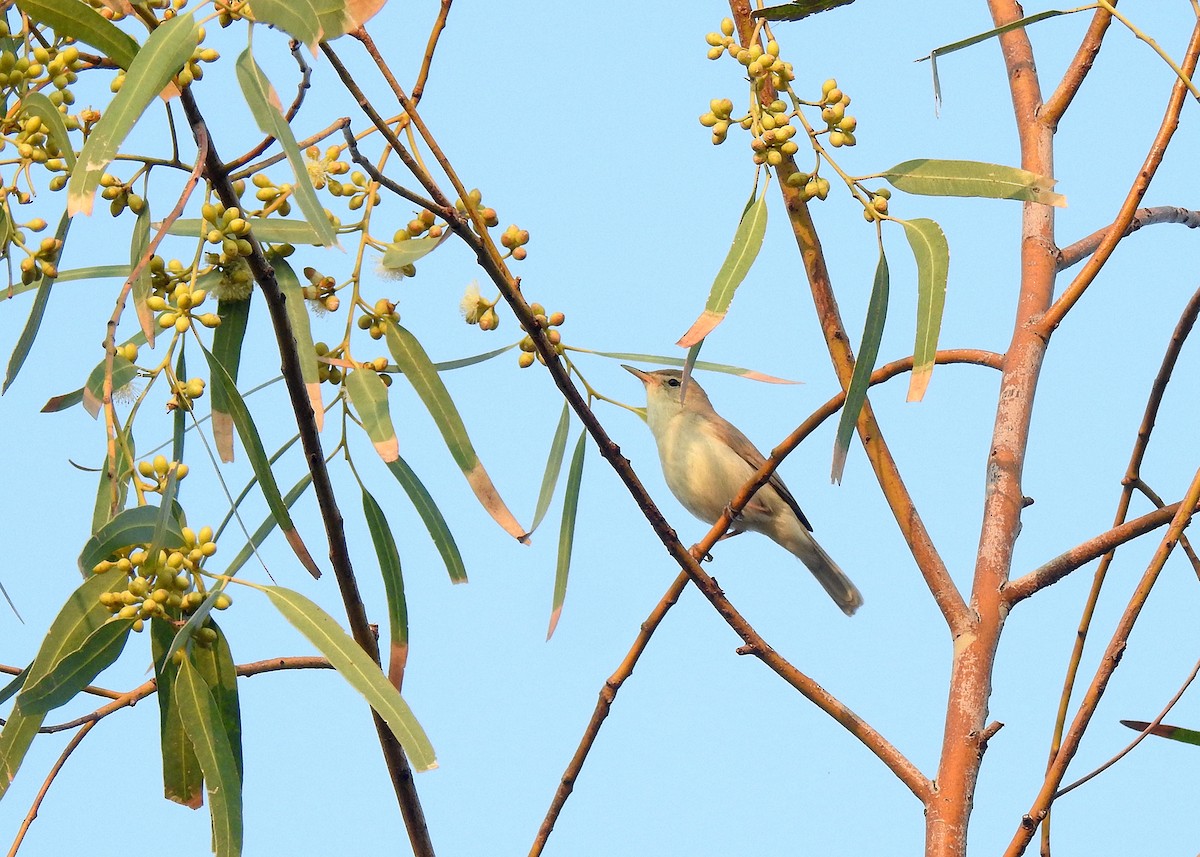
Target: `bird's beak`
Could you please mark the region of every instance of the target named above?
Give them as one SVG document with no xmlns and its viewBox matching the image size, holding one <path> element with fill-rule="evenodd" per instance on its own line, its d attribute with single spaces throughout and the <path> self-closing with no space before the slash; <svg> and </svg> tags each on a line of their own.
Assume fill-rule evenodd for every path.
<svg viewBox="0 0 1200 857">
<path fill-rule="evenodd" d="M 649 373 L 631 366 L 621 363 L 622 367 L 634 375 L 645 384 L 649 384 L 653 380 L 653 376 Z"/>
</svg>

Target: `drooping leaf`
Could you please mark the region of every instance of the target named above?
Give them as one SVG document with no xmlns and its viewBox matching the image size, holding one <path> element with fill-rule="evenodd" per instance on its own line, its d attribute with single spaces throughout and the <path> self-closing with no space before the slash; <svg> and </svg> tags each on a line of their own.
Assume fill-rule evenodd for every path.
<svg viewBox="0 0 1200 857">
<path fill-rule="evenodd" d="M 570 405 L 564 404 L 552 441 L 530 531 L 536 531 L 549 507 L 557 482 L 564 456 L 569 424 Z"/>
<path fill-rule="evenodd" d="M 885 325 L 889 295 L 889 271 L 882 243 L 880 243 L 880 253 L 868 306 L 862 340 L 836 432 L 831 478 L 836 484 L 841 482 L 851 437 L 866 399 L 870 379 L 879 350 Z"/>
<path fill-rule="evenodd" d="M 129 485 L 129 479 L 132 474 L 132 464 L 129 452 L 135 449 L 131 428 L 127 428 L 119 433 L 116 439 L 116 463 L 111 473 L 107 455 L 99 468 L 100 474 L 93 514 L 91 531 L 95 533 L 107 524 L 125 507 Z M 117 485 L 114 492 L 114 479 Z"/>
<path fill-rule="evenodd" d="M 775 21 L 797 21 L 809 16 L 850 4 L 855 0 L 794 0 L 796 1 L 751 11 L 751 17 Z"/>
<path fill-rule="evenodd" d="M 216 633 L 216 638 L 207 646 L 194 645 L 189 654 L 191 662 L 204 681 L 213 697 L 219 717 L 219 723 L 226 733 L 239 779 L 244 779 L 240 707 L 237 685 L 236 665 L 233 660 L 227 637 L 211 616 L 204 622 L 204 627 Z"/>
<path fill-rule="evenodd" d="M 92 631 L 79 647 L 65 655 L 50 671 L 33 682 L 28 682 L 17 698 L 17 704 L 24 715 L 42 715 L 69 702 L 102 671 L 116 661 L 120 655 L 130 632 L 133 620 L 113 618 Z"/>
<path fill-rule="evenodd" d="M 249 217 L 245 220 L 250 224 L 252 233 L 260 242 L 321 245 L 323 240 L 310 223 L 304 220 L 289 219 L 280 217 Z M 171 223 L 167 234 L 191 237 L 204 237 L 207 233 L 204 219 L 180 218 Z"/>
<path fill-rule="evenodd" d="M 91 576 L 96 565 L 126 548 L 137 545 L 144 545 L 153 541 L 159 524 L 160 510 L 158 506 L 144 505 L 123 510 L 90 537 L 85 544 L 77 561 L 80 572 L 86 577 Z M 176 515 L 171 514 L 166 531 L 169 544 L 184 544 L 182 529 Z"/>
<path fill-rule="evenodd" d="M 115 95 L 92 130 L 80 153 L 77 168 L 71 173 L 67 186 L 67 208 L 69 216 L 78 213 L 91 214 L 95 195 L 102 175 L 133 127 L 152 102 L 190 59 L 198 41 L 199 28 L 191 13 L 175 16 L 156 28 L 134 58 L 121 88 Z"/>
<path fill-rule="evenodd" d="M 244 96 L 259 129 L 279 142 L 294 172 L 294 197 L 309 224 L 314 230 L 322 246 L 332 246 L 337 242 L 334 230 L 317 197 L 305 162 L 289 124 L 283 114 L 278 96 L 247 48 L 239 57 L 235 66 L 238 79 Z"/>
<path fill-rule="evenodd" d="M 243 399 L 222 365 L 207 349 L 203 349 L 210 371 L 210 375 L 214 388 L 222 385 L 230 410 L 230 414 L 269 508 L 285 537 L 305 568 L 316 578 L 320 576 L 320 571 L 296 529 L 281 495 L 258 432 Z"/>
<path fill-rule="evenodd" d="M 719 372 L 765 383 L 780 384 L 797 384 L 802 382 L 785 379 L 737 366 L 696 360 L 693 369 Z M 687 359 L 671 356 L 647 354 L 643 353 L 596 351 L 573 347 L 571 350 L 616 360 L 646 363 L 655 363 L 670 366 L 683 367 Z"/>
<path fill-rule="evenodd" d="M 566 592 L 573 545 L 581 482 L 588 435 L 585 429 L 580 434 L 570 464 L 561 520 L 555 579 L 552 601 L 552 610 L 547 635 L 547 641 L 552 636 L 560 618 Z"/>
<path fill-rule="evenodd" d="M 55 283 L 84 280 L 88 281 L 106 278 L 127 278 L 130 268 L 126 265 L 98 265 L 59 271 Z M 36 280 L 29 284 L 18 282 L 6 288 L 0 290 L 0 304 L 27 292 L 32 291 L 38 287 L 40 281 Z"/>
<path fill-rule="evenodd" d="M 398 441 L 388 408 L 388 389 L 374 369 L 354 369 L 345 376 L 345 385 L 351 401 L 376 451 L 385 463 L 391 463 L 399 456 Z"/>
<path fill-rule="evenodd" d="M 190 740 L 184 728 L 178 704 L 174 696 L 174 685 L 179 673 L 179 666 L 167 652 L 176 632 L 174 625 L 166 619 L 152 617 L 150 624 L 152 654 L 158 688 L 157 698 L 160 715 L 160 740 L 163 769 L 164 795 L 167 799 L 193 809 L 198 809 L 203 803 L 203 775 Z"/>
<path fill-rule="evenodd" d="M 242 812 L 242 785 L 233 752 L 221 720 L 221 713 L 207 685 L 188 657 L 180 663 L 173 691 L 183 726 L 203 773 L 212 821 L 213 851 L 217 857 L 236 857 L 241 854 L 243 835 Z"/>
<path fill-rule="evenodd" d="M 29 668 L 26 667 L 9 681 L 0 691 L 0 704 L 2 704 L 15 695 L 23 686 L 28 676 Z"/>
<path fill-rule="evenodd" d="M 899 190 L 914 194 L 937 196 L 976 197 L 1029 201 L 1060 207 L 1066 206 L 1066 197 L 1051 190 L 1057 181 L 1029 171 L 1004 165 L 963 160 L 915 159 L 903 162 L 879 174 Z"/>
<path fill-rule="evenodd" d="M 763 243 L 767 222 L 767 203 L 765 191 L 756 198 L 753 194 L 740 219 L 730 250 L 715 279 L 704 311 L 692 326 L 677 343 L 680 347 L 689 348 L 704 338 L 724 319 L 736 291 L 748 273 Z"/>
<path fill-rule="evenodd" d="M 312 50 L 323 37 L 317 11 L 312 0 L 255 0 L 252 6 L 255 19 L 283 31 Z"/>
<path fill-rule="evenodd" d="M 127 576 L 115 568 L 103 574 L 92 575 L 70 596 L 51 624 L 34 660 L 28 669 L 26 684 L 35 683 L 48 674 L 62 658 L 79 647 L 95 630 L 108 620 L 111 614 L 99 601 L 100 594 L 124 588 L 127 584 Z M 0 800 L 7 791 L 44 719 L 44 715 L 24 715 L 16 704 L 0 732 Z"/>
<path fill-rule="evenodd" d="M 30 288 L 36 288 L 37 292 L 29 316 L 10 358 L 4 382 L 0 390 L 0 396 L 5 392 L 16 378 L 30 351 L 39 331 L 55 277 L 48 277 L 41 274 L 30 283 Z M 65 240 L 71 222 L 65 212 L 60 221 L 56 235 L 58 240 Z"/>
<path fill-rule="evenodd" d="M 212 353 L 224 368 L 232 384 L 236 386 L 251 305 L 251 300 L 221 299 L 217 305 L 217 315 L 222 321 L 213 332 Z M 221 461 L 228 463 L 235 459 L 234 435 L 235 429 L 231 407 L 224 385 L 213 382 L 210 402 L 213 438 Z"/>
<path fill-rule="evenodd" d="M 62 114 L 52 101 L 40 91 L 29 91 L 22 97 L 21 104 L 22 112 L 29 116 L 39 118 L 42 122 L 44 131 L 49 139 L 58 150 L 58 156 L 62 158 L 69 172 L 75 166 L 75 156 Z"/>
<path fill-rule="evenodd" d="M 302 376 L 313 411 L 314 420 L 318 431 L 323 429 L 324 411 L 315 346 L 311 331 L 308 307 L 303 295 L 302 287 L 292 268 L 283 257 L 272 256 L 271 260 L 278 284 L 284 295 L 286 308 L 299 360 Z"/>
<path fill-rule="evenodd" d="M 385 587 L 389 618 L 390 652 L 388 662 L 388 680 L 399 692 L 402 688 L 403 678 L 408 652 L 408 619 L 403 577 L 399 554 L 391 528 L 381 507 L 367 489 L 362 487 L 362 501 L 364 516 L 369 529 Z"/>
<path fill-rule="evenodd" d="M 154 313 L 147 304 L 152 288 L 152 276 L 148 262 L 131 285 L 131 290 L 135 311 L 141 331 L 151 347 L 153 347 L 157 330 Z M 150 240 L 150 207 L 147 202 L 138 212 L 133 231 L 130 252 L 131 261 L 130 266 L 131 273 L 147 253 Z"/>
<path fill-rule="evenodd" d="M 470 486 L 483 507 L 503 529 L 523 543 L 528 543 L 528 534 L 507 508 L 479 459 L 467 434 L 464 423 L 445 386 L 421 344 L 408 330 L 390 321 L 386 325 L 386 337 L 389 350 L 400 369 L 419 395 L 435 422 L 456 462 L 466 477 Z"/>
<path fill-rule="evenodd" d="M 18 8 L 32 19 L 48 26 L 61 36 L 69 36 L 94 47 L 122 68 L 129 69 L 139 49 L 138 43 L 132 38 L 81 0 L 21 0 L 17 4 Z"/>
<path fill-rule="evenodd" d="M 918 296 L 914 363 L 907 397 L 908 401 L 921 401 L 928 386 L 933 369 L 944 307 L 948 275 L 949 255 L 948 244 L 940 227 L 935 221 L 925 218 L 902 222 L 917 264 Z"/>
<path fill-rule="evenodd" d="M 429 532 L 446 567 L 452 583 L 467 583 L 467 574 L 463 560 L 452 533 L 440 510 L 425 487 L 416 474 L 402 457 L 398 457 L 387 466 L 405 491 Z"/>
<path fill-rule="evenodd" d="M 363 649 L 320 607 L 299 593 L 282 587 L 259 587 L 265 592 L 272 603 L 330 662 L 343 678 L 361 694 L 386 723 L 409 757 L 415 771 L 424 771 L 437 767 L 434 751 L 426 735 L 407 704 Z"/>
</svg>

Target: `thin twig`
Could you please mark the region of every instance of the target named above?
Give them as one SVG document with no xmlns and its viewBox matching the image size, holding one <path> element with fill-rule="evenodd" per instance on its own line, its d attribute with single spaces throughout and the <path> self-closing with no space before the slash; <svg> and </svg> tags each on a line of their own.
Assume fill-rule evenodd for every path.
<svg viewBox="0 0 1200 857">
<path fill-rule="evenodd" d="M 1178 690 L 1159 713 L 1138 735 L 1135 739 L 1113 757 L 1092 771 L 1068 785 L 1061 788 L 1055 795 L 1055 800 L 1089 781 L 1114 765 L 1141 743 L 1158 726 L 1179 700 L 1200 672 L 1200 661 L 1197 661 L 1190 673 Z"/>
<path fill-rule="evenodd" d="M 419 104 L 428 78 L 433 57 L 440 37 L 445 27 L 453 0 L 441 0 L 439 12 L 431 31 L 416 81 L 413 86 L 411 96 L 413 103 Z"/>
<path fill-rule="evenodd" d="M 1160 206 L 1138 209 L 1122 233 L 1122 237 L 1127 237 L 1145 226 L 1162 223 L 1175 223 L 1182 224 L 1190 228 L 1200 228 L 1200 211 L 1179 207 Z M 1060 251 L 1057 266 L 1058 272 L 1071 267 L 1094 253 L 1111 229 L 1111 225 L 1094 232 L 1064 248 Z"/>
<path fill-rule="evenodd" d="M 1119 620 L 1071 725 L 1063 737 L 1062 743 L 1048 770 L 1041 788 L 1030 809 L 1023 817 L 1006 851 L 1004 857 L 1020 857 L 1041 821 L 1046 816 L 1085 731 L 1127 646 L 1129 637 L 1153 587 L 1180 534 L 1190 521 L 1200 499 L 1200 470 L 1197 470 L 1169 526 Z"/>
<path fill-rule="evenodd" d="M 1087 75 L 1091 70 L 1112 20 L 1112 13 L 1102 8 L 1097 8 L 1087 31 L 1063 77 L 1055 91 L 1038 112 L 1038 120 L 1056 131 L 1059 122 L 1074 98 Z"/>
<path fill-rule="evenodd" d="M 1038 326 L 1041 335 L 1048 338 L 1070 310 L 1076 304 L 1107 262 L 1124 235 L 1165 154 L 1168 145 L 1178 127 L 1180 113 L 1189 90 L 1182 79 L 1176 79 L 1157 133 L 1114 220 L 1080 272 L 1040 320 Z M 1195 72 L 1200 51 L 1200 21 L 1196 22 L 1183 59 L 1183 67 L 1189 77 Z"/>
<path fill-rule="evenodd" d="M 36 818 L 41 805 L 52 784 L 70 756 L 94 726 L 94 723 L 87 723 L 70 740 L 49 772 L 19 829 L 8 853 L 8 857 L 15 857 L 32 823 Z"/>
</svg>

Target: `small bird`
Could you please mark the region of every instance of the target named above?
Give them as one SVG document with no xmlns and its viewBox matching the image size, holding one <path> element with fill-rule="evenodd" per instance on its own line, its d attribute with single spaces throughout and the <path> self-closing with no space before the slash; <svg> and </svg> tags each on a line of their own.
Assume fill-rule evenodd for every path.
<svg viewBox="0 0 1200 857">
<path fill-rule="evenodd" d="M 715 411 L 705 391 L 692 378 L 688 381 L 685 397 L 681 397 L 682 373 L 678 370 L 645 371 L 622 365 L 644 383 L 647 395 L 646 420 L 656 441 L 666 483 L 679 502 L 696 517 L 711 525 L 724 513 L 736 493 L 765 462 L 765 457 L 742 432 Z M 801 560 L 844 613 L 851 616 L 864 601 L 858 589 L 811 535 L 811 525 L 776 472 L 735 518 L 728 536 L 745 531 L 761 532 Z"/>
</svg>

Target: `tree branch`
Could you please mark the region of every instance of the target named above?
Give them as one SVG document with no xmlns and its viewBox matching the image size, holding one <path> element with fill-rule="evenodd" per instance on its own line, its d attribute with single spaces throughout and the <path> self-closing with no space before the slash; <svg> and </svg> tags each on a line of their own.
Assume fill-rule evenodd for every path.
<svg viewBox="0 0 1200 857">
<path fill-rule="evenodd" d="M 1145 226 L 1160 223 L 1179 223 L 1191 228 L 1200 228 L 1200 211 L 1192 210 L 1180 207 L 1159 206 L 1138 209 L 1124 230 L 1121 237 L 1127 237 Z M 1112 229 L 1111 224 L 1077 241 L 1060 251 L 1056 270 L 1061 271 L 1074 265 L 1093 254 Z"/>
</svg>

